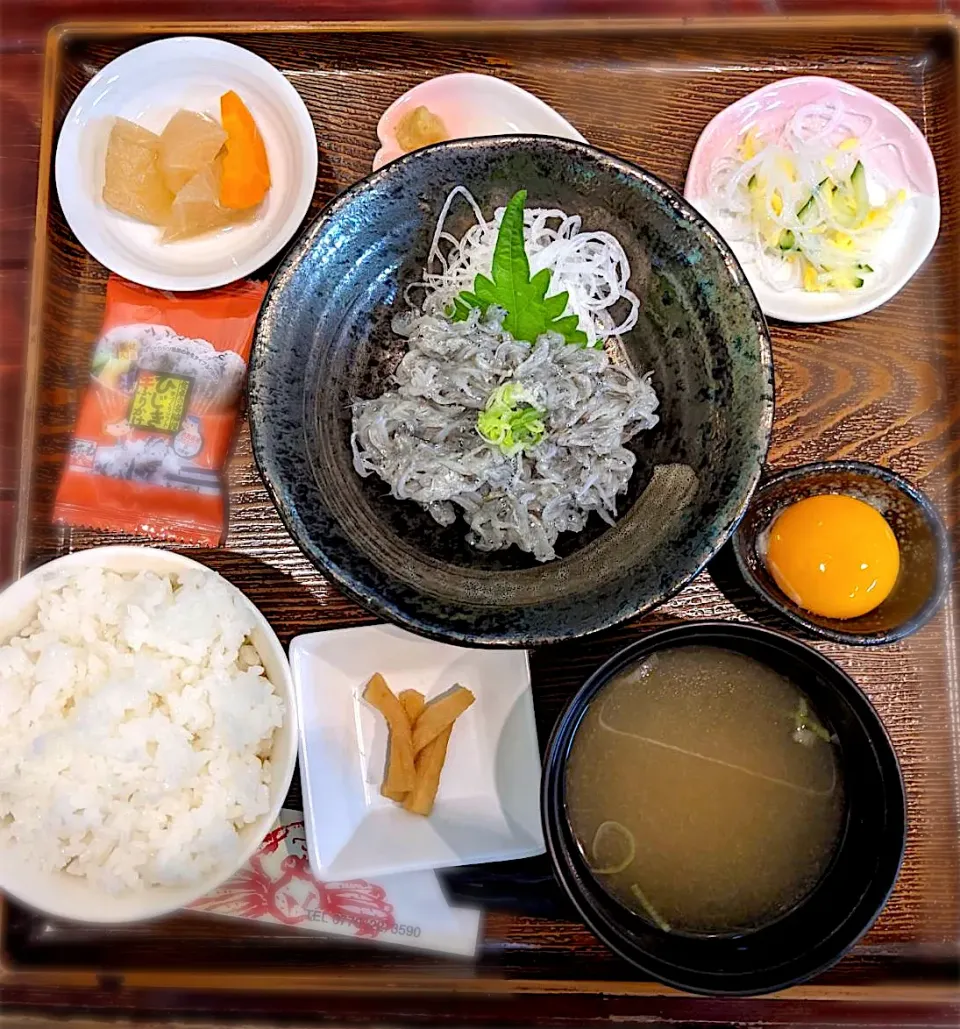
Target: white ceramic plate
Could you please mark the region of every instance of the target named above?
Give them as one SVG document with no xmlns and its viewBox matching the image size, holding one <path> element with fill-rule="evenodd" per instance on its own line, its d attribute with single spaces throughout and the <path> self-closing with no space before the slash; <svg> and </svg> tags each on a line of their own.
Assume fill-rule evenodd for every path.
<svg viewBox="0 0 960 1029">
<path fill-rule="evenodd" d="M 291 644 L 290 655 L 298 706 L 301 776 L 308 850 L 313 874 L 320 879 L 364 877 L 517 858 L 544 853 L 539 805 L 540 765 L 527 655 L 524 651 L 468 649 L 430 641 L 392 626 L 383 625 L 316 633 L 298 637 Z M 409 813 L 380 795 L 389 734 L 384 718 L 360 697 L 373 673 L 380 672 L 396 695 L 408 688 L 421 690 L 428 701 L 458 683 L 472 690 L 477 700 L 454 724 L 434 810 L 428 818 Z"/>
<path fill-rule="evenodd" d="M 150 887 L 140 891 L 113 895 L 96 888 L 86 878 L 40 871 L 21 857 L 16 847 L 0 843 L 0 888 L 23 903 L 57 917 L 95 923 L 121 923 L 153 918 L 178 910 L 215 889 L 248 861 L 275 823 L 292 781 L 297 754 L 293 688 L 285 651 L 264 616 L 247 600 L 257 623 L 252 638 L 270 680 L 284 702 L 286 711 L 283 725 L 277 731 L 271 756 L 273 773 L 270 791 L 270 809 L 240 833 L 242 843 L 231 861 L 193 885 L 181 887 Z M 200 569 L 215 574 L 190 558 L 169 551 L 137 546 L 109 546 L 76 552 L 51 561 L 18 580 L 0 594 L 0 640 L 5 640 L 29 623 L 36 609 L 36 600 L 43 577 L 53 571 L 76 570 L 86 567 L 103 567 L 122 572 L 148 570 L 168 574 Z"/>
<path fill-rule="evenodd" d="M 125 53 L 102 69 L 84 88 L 69 111 L 58 142 L 55 167 L 57 192 L 66 220 L 82 245 L 104 266 L 130 280 L 153 288 L 186 291 L 217 287 L 249 275 L 275 256 L 295 234 L 309 208 L 317 177 L 317 142 L 312 120 L 299 94 L 271 64 L 241 47 L 212 38 L 178 37 L 152 42 Z M 177 109 L 186 108 L 219 117 L 219 96 L 232 88 L 248 106 L 263 136 L 273 182 L 256 220 L 196 239 L 160 244 L 161 229 L 137 221 L 108 208 L 101 199 L 107 141 L 115 118 L 120 116 L 159 133 Z"/>
<path fill-rule="evenodd" d="M 880 306 L 899 292 L 925 261 L 938 237 L 940 222 L 940 203 L 936 167 L 929 147 L 918 127 L 897 107 L 871 93 L 836 79 L 819 76 L 802 76 L 774 82 L 742 98 L 718 114 L 701 134 L 691 159 L 684 190 L 685 198 L 716 226 L 719 222 L 710 189 L 709 174 L 713 160 L 758 120 L 838 95 L 847 110 L 864 114 L 873 120 L 872 136 L 876 143 L 896 142 L 904 158 L 901 170 L 911 195 L 905 209 L 885 236 L 878 257 L 883 274 L 868 276 L 863 288 L 854 291 L 813 293 L 797 288 L 779 291 L 766 284 L 749 255 L 738 242 L 730 242 L 766 316 L 799 323 L 819 323 L 854 317 Z M 891 148 L 879 147 L 877 160 L 899 161 Z"/>
<path fill-rule="evenodd" d="M 418 84 L 391 104 L 380 118 L 376 132 L 381 144 L 373 163 L 373 171 L 404 154 L 396 140 L 396 125 L 404 115 L 419 106 L 424 106 L 441 119 L 451 139 L 517 134 L 537 134 L 563 138 L 586 143 L 586 139 L 565 119 L 542 100 L 510 82 L 493 76 L 474 73 L 455 73 L 434 78 Z"/>
</svg>

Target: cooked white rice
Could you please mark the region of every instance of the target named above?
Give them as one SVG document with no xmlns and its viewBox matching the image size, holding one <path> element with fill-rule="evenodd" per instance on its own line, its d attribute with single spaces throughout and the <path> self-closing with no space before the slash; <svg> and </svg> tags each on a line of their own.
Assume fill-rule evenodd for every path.
<svg viewBox="0 0 960 1029">
<path fill-rule="evenodd" d="M 65 870 L 113 893 L 155 885 L 191 884 L 230 860 L 239 846 L 238 831 L 268 811 L 272 739 L 283 718 L 283 704 L 267 677 L 249 637 L 255 625 L 251 607 L 235 589 L 214 574 L 200 571 L 179 575 L 119 574 L 94 567 L 50 576 L 44 581 L 36 615 L 27 627 L 0 645 L 0 838 L 43 870 Z"/>
</svg>

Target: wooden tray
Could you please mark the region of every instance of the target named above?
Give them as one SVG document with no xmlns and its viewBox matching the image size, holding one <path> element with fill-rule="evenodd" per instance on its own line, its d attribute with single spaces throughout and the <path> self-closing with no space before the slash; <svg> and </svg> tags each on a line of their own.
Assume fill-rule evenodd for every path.
<svg viewBox="0 0 960 1029">
<path fill-rule="evenodd" d="M 960 448 L 958 309 L 958 32 L 952 19 L 773 19 L 684 24 L 678 22 L 241 25 L 226 24 L 74 25 L 53 31 L 48 47 L 17 561 L 19 570 L 70 550 L 120 538 L 50 527 L 51 504 L 101 318 L 106 271 L 84 252 L 65 225 L 50 179 L 56 132 L 77 92 L 110 58 L 152 37 L 185 33 L 219 34 L 262 55 L 287 74 L 312 111 L 320 143 L 320 169 L 313 212 L 370 169 L 378 115 L 395 96 L 427 76 L 466 69 L 501 74 L 543 96 L 598 146 L 636 161 L 680 188 L 696 136 L 719 109 L 766 82 L 807 71 L 839 76 L 898 103 L 925 131 L 940 170 L 944 208 L 942 235 L 932 257 L 904 291 L 880 310 L 850 322 L 808 328 L 773 324 L 778 408 L 769 464 L 777 469 L 813 459 L 853 457 L 880 462 L 908 475 L 932 495 L 956 533 Z M 313 936 L 186 916 L 131 928 L 101 931 L 58 924 L 11 905 L 6 910 L 1 984 L 7 1002 L 182 1011 L 301 1012 L 321 1008 L 342 1018 L 479 1021 L 669 1015 L 677 1019 L 738 1018 L 760 1010 L 755 1002 L 697 1000 L 639 980 L 575 921 L 495 912 L 487 915 L 485 944 L 476 964 L 346 945 Z M 902 761 L 910 802 L 910 840 L 899 885 L 875 928 L 835 970 L 762 1006 L 766 1021 L 824 1019 L 834 1003 L 870 1002 L 902 1024 L 952 1000 L 960 906 L 957 725 L 960 709 L 954 618 L 958 591 L 951 605 L 925 630 L 902 644 L 870 651 L 818 643 L 857 679 L 884 717 Z M 266 614 L 284 641 L 306 630 L 371 621 L 309 565 L 286 534 L 255 471 L 244 426 L 230 471 L 231 520 L 225 548 L 194 554 L 241 587 Z M 548 648 L 533 654 L 534 685 L 541 741 L 568 696 L 613 649 L 645 629 L 692 618 L 770 619 L 739 583 L 723 553 L 708 571 L 652 617 L 588 640 Z"/>
</svg>

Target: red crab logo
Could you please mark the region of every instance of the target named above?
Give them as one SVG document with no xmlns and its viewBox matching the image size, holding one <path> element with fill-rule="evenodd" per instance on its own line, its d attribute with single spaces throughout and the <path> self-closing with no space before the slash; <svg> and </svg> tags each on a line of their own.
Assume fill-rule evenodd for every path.
<svg viewBox="0 0 960 1029">
<path fill-rule="evenodd" d="M 248 865 L 217 890 L 191 905 L 196 909 L 248 918 L 273 920 L 283 925 L 296 926 L 308 921 L 316 921 L 351 924 L 359 937 L 373 938 L 395 926 L 392 906 L 386 902 L 384 889 L 362 880 L 322 883 L 314 878 L 309 869 L 302 820 L 280 825 L 269 833 Z M 281 862 L 279 878 L 272 878 L 263 866 L 263 857 L 277 851 L 285 840 L 291 853 Z"/>
</svg>

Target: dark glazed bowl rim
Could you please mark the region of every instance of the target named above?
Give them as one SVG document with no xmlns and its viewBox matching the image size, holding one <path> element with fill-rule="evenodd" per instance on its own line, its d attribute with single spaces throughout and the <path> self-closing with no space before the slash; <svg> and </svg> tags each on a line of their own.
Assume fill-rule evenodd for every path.
<svg viewBox="0 0 960 1029">
<path fill-rule="evenodd" d="M 570 700 L 556 722 L 545 750 L 541 789 L 541 815 L 545 841 L 554 874 L 588 928 L 618 956 L 652 978 L 686 992 L 714 996 L 752 996 L 783 990 L 815 977 L 836 964 L 866 934 L 878 918 L 895 887 L 903 861 L 907 835 L 907 802 L 902 772 L 893 744 L 881 719 L 867 696 L 845 671 L 812 646 L 783 633 L 750 623 L 714 620 L 687 622 L 653 632 L 619 650 L 591 675 Z M 767 969 L 734 973 L 678 965 L 641 948 L 627 938 L 626 932 L 591 903 L 589 892 L 579 885 L 581 879 L 588 880 L 571 864 L 570 847 L 560 826 L 566 823 L 564 778 L 567 756 L 579 723 L 592 701 L 614 675 L 647 654 L 679 644 L 698 644 L 721 647 L 736 639 L 769 644 L 786 654 L 799 654 L 820 668 L 829 686 L 854 711 L 877 759 L 877 768 L 886 774 L 884 796 L 892 826 L 877 871 L 859 898 L 854 912 L 837 926 L 827 928 L 819 950 L 804 946 L 787 961 Z M 729 936 L 699 938 L 709 947 L 713 939 L 728 942 Z M 650 927 L 655 935 L 668 935 Z M 795 910 L 803 911 L 806 899 Z"/>
<path fill-rule="evenodd" d="M 944 599 L 949 586 L 951 549 L 945 524 L 931 500 L 908 480 L 891 470 L 869 462 L 854 460 L 813 462 L 787 469 L 765 478 L 752 494 L 751 503 L 758 501 L 766 492 L 791 481 L 802 480 L 830 471 L 848 472 L 880 480 L 892 486 L 909 499 L 919 508 L 936 542 L 936 572 L 934 588 L 918 612 L 901 624 L 887 630 L 870 634 L 836 629 L 822 624 L 786 603 L 783 595 L 770 589 L 754 575 L 748 560 L 748 549 L 755 546 L 755 538 L 748 539 L 739 524 L 732 537 L 732 546 L 741 575 L 750 587 L 779 613 L 811 633 L 840 644 L 860 646 L 879 646 L 893 643 L 917 632 L 936 614 Z"/>
<path fill-rule="evenodd" d="M 772 346 L 768 323 L 737 257 L 719 233 L 676 189 L 640 166 L 589 144 L 550 136 L 525 134 L 444 141 L 404 155 L 346 187 L 326 204 L 289 247 L 271 280 L 255 329 L 246 388 L 252 452 L 261 479 L 287 531 L 303 555 L 351 599 L 378 616 L 427 638 L 464 645 L 502 647 L 534 647 L 590 635 L 652 611 L 689 585 L 732 537 L 761 479 L 771 440 L 775 402 Z M 662 588 L 626 610 L 604 614 L 585 627 L 555 625 L 552 630 L 494 633 L 460 629 L 412 611 L 367 584 L 328 553 L 323 544 L 300 531 L 300 519 L 283 495 L 283 488 L 266 473 L 270 462 L 255 412 L 257 405 L 254 394 L 267 346 L 267 326 L 273 316 L 276 284 L 310 253 L 318 234 L 359 194 L 382 187 L 401 168 L 435 151 L 468 152 L 492 146 L 519 146 L 543 143 L 571 155 L 586 154 L 606 167 L 643 184 L 680 219 L 686 220 L 716 251 L 737 285 L 748 299 L 759 347 L 759 377 L 770 390 L 758 423 L 749 436 L 755 445 L 741 498 L 706 523 L 715 527 L 697 565 L 674 584 Z"/>
</svg>

